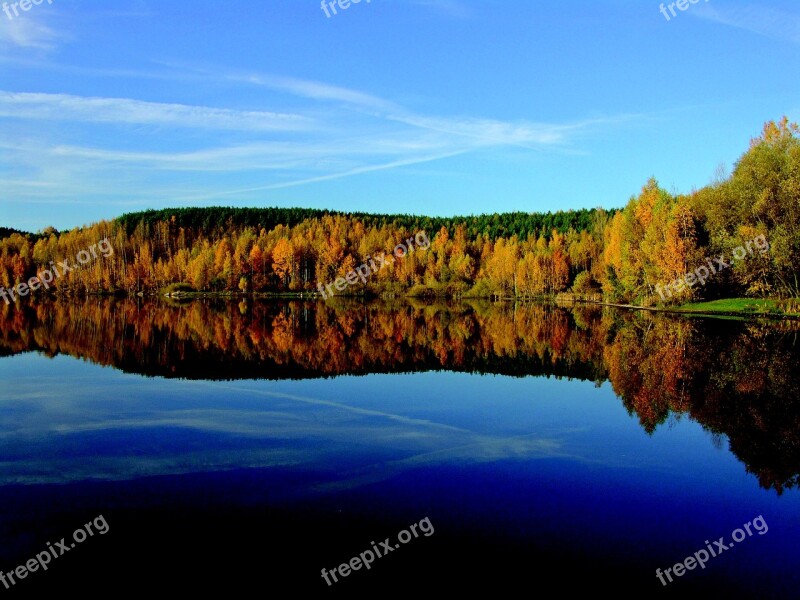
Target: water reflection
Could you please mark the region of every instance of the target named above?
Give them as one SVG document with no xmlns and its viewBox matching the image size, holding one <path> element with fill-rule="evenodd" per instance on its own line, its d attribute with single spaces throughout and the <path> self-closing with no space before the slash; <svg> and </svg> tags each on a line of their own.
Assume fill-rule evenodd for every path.
<svg viewBox="0 0 800 600">
<path fill-rule="evenodd" d="M 611 383 L 616 394 L 649 434 L 672 419 L 690 416 L 714 435 L 729 440 L 730 449 L 758 479 L 762 487 L 780 492 L 800 484 L 800 380 L 796 323 L 764 323 L 686 319 L 581 306 L 570 309 L 532 304 L 461 303 L 445 305 L 411 301 L 360 303 L 194 301 L 184 304 L 136 299 L 89 299 L 63 302 L 42 301 L 1 308 L 0 354 L 7 355 L 37 350 L 50 356 L 65 354 L 147 376 L 211 380 L 256 379 L 306 379 L 351 374 L 414 372 L 439 370 L 519 376 L 542 375 Z"/>
</svg>

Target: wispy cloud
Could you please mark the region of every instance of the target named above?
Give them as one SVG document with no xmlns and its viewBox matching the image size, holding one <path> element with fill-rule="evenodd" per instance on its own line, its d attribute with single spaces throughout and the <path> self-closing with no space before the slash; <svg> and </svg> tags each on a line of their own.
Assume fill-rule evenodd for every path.
<svg viewBox="0 0 800 600">
<path fill-rule="evenodd" d="M 37 155 L 48 154 L 57 159 L 78 158 L 92 161 L 121 162 L 153 169 L 170 170 L 234 172 L 251 170 L 308 169 L 329 169 L 336 166 L 350 167 L 355 160 L 364 161 L 371 158 L 406 156 L 410 153 L 427 152 L 452 153 L 451 146 L 443 140 L 417 140 L 413 144 L 401 138 L 377 140 L 368 138 L 352 138 L 327 142 L 308 143 L 288 141 L 266 142 L 214 148 L 185 152 L 138 152 L 102 149 L 67 145 L 59 145 L 54 147 L 0 144 L 15 151 L 29 152 Z"/>
<path fill-rule="evenodd" d="M 703 4 L 691 11 L 691 15 L 718 23 L 742 29 L 774 39 L 799 44 L 800 40 L 800 13 L 786 11 L 755 4 L 751 4 L 736 6 L 726 6 Z"/>
<path fill-rule="evenodd" d="M 244 81 L 251 84 L 263 86 L 295 95 L 320 101 L 335 101 L 374 109 L 389 110 L 397 109 L 397 106 L 393 103 L 371 95 L 341 87 L 318 82 L 279 76 L 255 75 L 232 75 L 228 77 L 232 80 Z"/>
<path fill-rule="evenodd" d="M 374 110 L 399 110 L 399 106 L 382 98 L 361 91 L 317 81 L 250 71 L 231 71 L 225 69 L 173 61 L 158 61 L 156 64 L 171 70 L 176 74 L 189 75 L 211 81 L 250 85 L 321 102 L 334 102 Z"/>
<path fill-rule="evenodd" d="M 63 35 L 44 23 L 41 17 L 37 18 L 33 15 L 19 16 L 11 20 L 7 19 L 4 14 L 0 13 L 0 48 L 16 47 L 26 49 L 51 50 L 56 47 L 58 41 L 64 39 Z"/>
<path fill-rule="evenodd" d="M 267 97 L 271 105 L 293 107 L 289 112 L 258 111 L 147 101 L 130 98 L 0 91 L 0 117 L 23 135 L 0 143 L 0 147 L 10 150 L 8 180 L 57 183 L 59 192 L 55 203 L 68 201 L 78 193 L 84 202 L 107 196 L 120 205 L 135 196 L 109 192 L 109 186 L 134 188 L 140 202 L 198 202 L 220 198 L 242 201 L 260 192 L 289 188 L 434 162 L 476 152 L 496 152 L 512 148 L 555 152 L 575 151 L 575 141 L 595 130 L 612 126 L 625 116 L 560 123 L 545 123 L 477 117 L 421 114 L 372 93 L 317 81 L 260 73 L 229 72 L 214 67 L 160 63 L 160 77 L 173 70 L 177 78 L 189 78 L 207 85 L 263 88 L 257 97 Z M 16 199 L 45 199 L 51 187 L 13 186 Z M 108 135 L 121 126 L 127 126 L 122 136 Z M 48 122 L 64 123 L 54 129 Z"/>
<path fill-rule="evenodd" d="M 221 383 L 185 382 L 185 386 L 204 392 L 191 397 L 203 400 L 149 406 L 135 396 L 116 404 L 91 402 L 110 383 L 99 384 L 93 394 L 66 393 L 56 408 L 45 393 L 14 389 L 5 403 L 10 409 L 0 416 L 0 449 L 23 448 L 4 459 L 0 484 L 79 481 L 84 479 L 117 480 L 157 475 L 294 465 L 323 475 L 309 478 L 301 487 L 292 487 L 291 494 L 350 489 L 397 477 L 401 474 L 436 465 L 488 463 L 513 459 L 526 461 L 556 458 L 584 463 L 598 460 L 585 457 L 580 448 L 570 442 L 570 430 L 550 430 L 545 433 L 510 435 L 501 432 L 487 435 L 441 419 L 415 416 L 412 410 L 389 410 L 322 398 L 267 390 L 260 386 Z M 358 459 L 341 464 L 339 448 L 355 439 L 362 440 Z M 156 441 L 149 452 L 132 451 L 126 441 L 146 435 Z M 54 457 L 46 450 L 67 440 L 73 450 L 68 456 Z M 160 391 L 162 397 L 172 398 L 178 391 L 167 384 Z M 216 403 L 217 398 L 236 398 L 237 408 Z M 177 437 L 197 441 L 176 446 L 169 442 Z M 393 448 L 393 458 L 387 459 L 385 448 Z M 110 440 L 98 449 L 96 439 Z M 335 464 L 335 477 L 327 475 Z"/>
<path fill-rule="evenodd" d="M 19 93 L 0 91 L 0 117 L 10 117 L 28 119 L 69 120 L 86 122 L 126 124 L 148 124 L 180 127 L 245 130 L 276 130 L 301 129 L 308 126 L 308 119 L 299 115 L 254 111 L 241 111 L 201 106 L 147 102 L 125 98 L 84 97 L 61 94 Z"/>
<path fill-rule="evenodd" d="M 543 124 L 536 124 L 524 122 L 512 123 L 488 119 L 467 118 L 442 118 L 413 115 L 391 115 L 389 119 L 405 123 L 413 126 L 454 136 L 471 141 L 478 146 L 519 145 L 535 144 L 550 145 L 562 143 L 566 141 L 569 128 L 564 126 Z"/>
<path fill-rule="evenodd" d="M 468 150 L 460 150 L 447 153 L 417 157 L 385 163 L 365 166 L 331 174 L 254 187 L 237 189 L 185 197 L 174 198 L 175 201 L 182 202 L 204 200 L 208 200 L 225 196 L 246 194 L 254 192 L 281 189 L 342 178 L 417 164 L 439 160 L 468 152 Z"/>
</svg>

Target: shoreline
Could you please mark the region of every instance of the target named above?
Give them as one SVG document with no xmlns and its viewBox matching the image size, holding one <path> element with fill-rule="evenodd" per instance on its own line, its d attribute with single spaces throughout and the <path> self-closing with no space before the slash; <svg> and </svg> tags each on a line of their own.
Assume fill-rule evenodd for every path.
<svg viewBox="0 0 800 600">
<path fill-rule="evenodd" d="M 630 310 L 691 316 L 718 317 L 758 318 L 774 320 L 800 320 L 800 312 L 787 312 L 779 310 L 778 302 L 793 302 L 800 306 L 800 299 L 781 299 L 777 298 L 751 299 L 734 298 L 700 302 L 673 307 L 657 306 L 646 306 L 612 302 L 596 299 L 559 295 L 532 297 L 492 296 L 446 296 L 393 294 L 389 295 L 361 294 L 339 294 L 330 298 L 358 300 L 395 300 L 401 298 L 434 301 L 464 301 L 515 302 L 527 303 L 531 302 L 548 303 L 563 305 L 585 304 Z M 220 299 L 287 300 L 319 300 L 326 301 L 318 291 L 291 292 L 187 291 L 165 292 L 161 290 L 156 292 L 104 292 L 49 294 L 47 296 L 54 299 L 83 297 L 160 298 L 171 300 Z M 727 303 L 751 304 L 763 302 L 763 309 L 771 308 L 771 310 L 755 310 L 751 308 L 736 310 L 714 306 Z"/>
</svg>

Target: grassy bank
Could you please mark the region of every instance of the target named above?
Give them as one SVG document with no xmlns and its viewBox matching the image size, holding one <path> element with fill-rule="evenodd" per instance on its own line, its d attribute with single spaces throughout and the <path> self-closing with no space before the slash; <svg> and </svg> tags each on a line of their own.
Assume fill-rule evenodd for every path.
<svg viewBox="0 0 800 600">
<path fill-rule="evenodd" d="M 670 309 L 675 312 L 699 314 L 727 315 L 776 316 L 800 317 L 800 298 L 788 299 L 729 298 L 705 302 L 689 303 Z"/>
</svg>

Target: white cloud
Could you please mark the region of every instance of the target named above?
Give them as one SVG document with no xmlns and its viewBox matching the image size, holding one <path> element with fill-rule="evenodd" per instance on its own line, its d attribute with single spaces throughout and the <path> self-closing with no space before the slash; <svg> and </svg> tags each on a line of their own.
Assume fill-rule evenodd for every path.
<svg viewBox="0 0 800 600">
<path fill-rule="evenodd" d="M 479 146 L 517 145 L 536 144 L 548 145 L 566 142 L 566 128 L 562 126 L 542 124 L 538 125 L 524 122 L 512 123 L 488 119 L 465 118 L 461 119 L 428 117 L 412 115 L 397 115 L 388 118 L 417 127 L 447 134 L 470 140 Z"/>
<path fill-rule="evenodd" d="M 103 123 L 147 124 L 205 129 L 260 130 L 284 130 L 301 129 L 308 126 L 308 119 L 299 115 L 256 111 L 242 111 L 201 106 L 147 102 L 125 98 L 84 97 L 62 94 L 20 93 L 0 91 L 0 117 L 7 117 L 31 119 L 66 120 Z"/>
<path fill-rule="evenodd" d="M 206 200 L 231 195 L 248 194 L 254 192 L 281 189 L 358 175 L 439 160 L 465 153 L 469 150 L 461 150 L 433 155 L 412 157 L 407 159 L 378 164 L 374 164 L 320 176 L 246 188 L 237 189 L 176 198 L 174 200 L 183 202 L 190 201 Z"/>
<path fill-rule="evenodd" d="M 800 14 L 753 4 L 738 6 L 726 6 L 703 4 L 691 13 L 695 16 L 718 23 L 750 31 L 773 39 L 795 43 L 800 43 Z"/>
<path fill-rule="evenodd" d="M 334 101 L 346 103 L 373 109 L 394 110 L 398 107 L 393 103 L 371 95 L 341 87 L 318 82 L 293 78 L 253 74 L 251 75 L 238 75 L 230 76 L 230 79 L 244 82 L 286 92 L 298 96 L 321 101 Z"/>
<path fill-rule="evenodd" d="M 16 47 L 28 49 L 51 50 L 56 46 L 56 42 L 63 38 L 55 30 L 28 14 L 21 15 L 10 20 L 0 12 L 0 47 Z"/>
<path fill-rule="evenodd" d="M 572 151 L 579 137 L 631 117 L 618 117 L 563 123 L 542 123 L 463 116 L 438 116 L 418 114 L 380 96 L 322 82 L 255 73 L 235 74 L 207 68 L 164 64 L 179 77 L 188 75 L 209 85 L 257 86 L 269 91 L 268 98 L 278 97 L 286 106 L 286 96 L 298 98 L 291 113 L 265 112 L 144 101 L 128 98 L 102 98 L 57 94 L 0 92 L 0 115 L 12 125 L 4 130 L 25 133 L 0 143 L 0 148 L 9 149 L 7 179 L 58 183 L 57 203 L 68 201 L 79 192 L 81 202 L 112 196 L 111 202 L 121 205 L 127 198 L 115 192 L 120 187 L 131 191 L 142 203 L 209 200 L 220 197 L 240 201 L 258 192 L 288 188 L 433 162 L 474 152 L 497 152 L 512 148 L 559 152 Z M 45 198 L 45 188 L 13 186 L 19 200 Z M 169 135 L 146 128 L 128 127 L 117 137 L 112 127 L 132 124 L 171 128 Z M 64 123 L 57 128 L 49 124 L 55 121 Z"/>
</svg>

